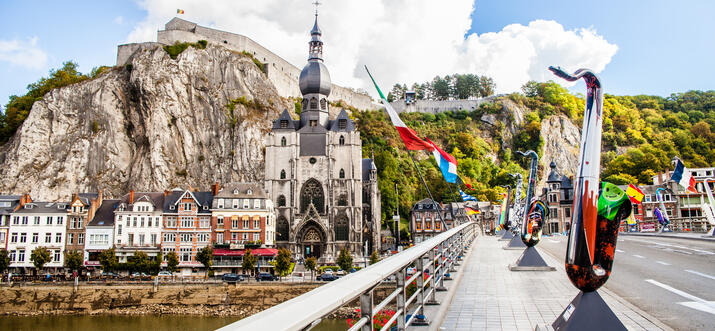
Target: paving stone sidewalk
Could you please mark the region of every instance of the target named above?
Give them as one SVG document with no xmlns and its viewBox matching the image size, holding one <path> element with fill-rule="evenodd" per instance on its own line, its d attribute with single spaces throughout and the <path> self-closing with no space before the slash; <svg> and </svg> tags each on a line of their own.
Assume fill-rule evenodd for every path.
<svg viewBox="0 0 715 331">
<path fill-rule="evenodd" d="M 452 299 L 439 330 L 534 330 L 537 325 L 543 326 L 550 325 L 579 292 L 568 279 L 564 270 L 563 260 L 557 260 L 541 250 L 540 253 L 547 263 L 557 269 L 556 271 L 539 272 L 531 271 L 510 272 L 507 266 L 516 260 L 523 251 L 517 250 L 502 250 L 506 243 L 493 236 L 480 236 L 472 246 L 472 254 L 462 267 L 464 274 Z M 629 330 L 664 330 L 668 327 L 606 290 L 602 289 L 598 292 Z"/>
</svg>

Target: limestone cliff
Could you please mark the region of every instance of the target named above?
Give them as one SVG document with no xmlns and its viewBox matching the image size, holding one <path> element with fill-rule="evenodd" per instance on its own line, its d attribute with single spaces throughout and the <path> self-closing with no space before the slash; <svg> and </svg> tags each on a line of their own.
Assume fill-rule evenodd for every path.
<svg viewBox="0 0 715 331">
<path fill-rule="evenodd" d="M 159 190 L 188 185 L 205 188 L 212 182 L 244 181 L 262 179 L 264 137 L 280 110 L 288 106 L 262 72 L 249 58 L 221 47 L 209 45 L 205 50 L 190 47 L 173 59 L 159 46 L 137 52 L 128 65 L 115 68 L 95 79 L 51 91 L 42 100 L 35 103 L 28 117 L 12 139 L 0 148 L 0 193 L 29 193 L 37 200 L 68 199 L 72 192 L 102 189 L 109 194 L 116 196 L 130 190 Z"/>
</svg>

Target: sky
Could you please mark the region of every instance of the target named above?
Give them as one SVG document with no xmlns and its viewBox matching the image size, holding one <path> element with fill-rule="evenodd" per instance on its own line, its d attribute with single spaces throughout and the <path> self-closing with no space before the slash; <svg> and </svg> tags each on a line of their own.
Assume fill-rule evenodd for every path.
<svg viewBox="0 0 715 331">
<path fill-rule="evenodd" d="M 594 2 L 543 0 L 484 1 L 476 0 L 376 0 L 346 1 L 324 0 L 319 9 L 319 23 L 323 33 L 325 61 L 334 83 L 374 92 L 362 66 L 367 65 L 384 91 L 396 83 L 426 82 L 437 75 L 471 73 L 493 77 L 499 93 L 515 92 L 528 80 L 546 81 L 552 79 L 576 92 L 584 92 L 583 83 L 567 85 L 546 70 L 549 65 L 559 65 L 568 70 L 588 67 L 599 73 L 606 92 L 618 95 L 644 94 L 665 96 L 694 89 L 712 90 L 715 73 L 715 1 L 627 1 L 605 0 Z M 70 1 L 2 0 L 0 6 L 0 104 L 5 106 L 10 95 L 23 95 L 28 85 L 69 60 L 77 62 L 82 72 L 90 72 L 93 67 L 115 64 L 117 44 L 155 40 L 157 31 L 181 9 L 186 13 L 178 16 L 201 25 L 247 35 L 300 68 L 307 61 L 307 43 L 315 12 L 310 0 L 213 0 L 209 1 L 165 0 Z"/>
</svg>

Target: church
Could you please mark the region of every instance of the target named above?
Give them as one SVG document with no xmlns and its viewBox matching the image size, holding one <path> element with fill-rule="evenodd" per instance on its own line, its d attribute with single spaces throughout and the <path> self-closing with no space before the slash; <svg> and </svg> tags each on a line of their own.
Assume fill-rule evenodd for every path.
<svg viewBox="0 0 715 331">
<path fill-rule="evenodd" d="M 316 257 L 319 264 L 334 264 L 341 248 L 347 247 L 355 259 L 380 250 L 380 234 L 381 220 L 380 195 L 377 184 L 377 169 L 372 159 L 363 159 L 361 138 L 355 123 L 344 109 L 333 119 L 330 118 L 328 97 L 331 92 L 331 79 L 322 57 L 323 43 L 316 13 L 315 22 L 311 32 L 308 62 L 299 75 L 299 85 L 303 100 L 300 120 L 294 120 L 286 109 L 274 123 L 266 139 L 265 174 L 266 189 L 275 204 L 276 214 L 276 246 L 290 249 L 295 258 Z"/>
</svg>

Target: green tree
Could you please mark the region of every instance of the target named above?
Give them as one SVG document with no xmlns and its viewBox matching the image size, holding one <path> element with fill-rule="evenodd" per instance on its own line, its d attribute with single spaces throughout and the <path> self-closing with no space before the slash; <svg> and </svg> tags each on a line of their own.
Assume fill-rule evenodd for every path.
<svg viewBox="0 0 715 331">
<path fill-rule="evenodd" d="M 135 251 L 133 256 L 128 258 L 128 267 L 130 271 L 134 271 L 144 273 L 148 273 L 152 262 L 146 253 L 142 251 Z"/>
<path fill-rule="evenodd" d="M 117 270 L 118 266 L 118 260 L 116 256 L 114 247 L 101 252 L 99 256 L 99 261 L 103 271 L 106 272 L 112 272 Z"/>
<path fill-rule="evenodd" d="M 248 274 L 253 274 L 253 270 L 255 267 L 257 262 L 257 258 L 254 254 L 253 256 L 251 249 L 247 249 L 245 254 L 244 255 L 242 264 L 242 268 L 244 272 L 248 271 L 250 273 Z"/>
<path fill-rule="evenodd" d="M 0 248 L 0 274 L 4 273 L 9 267 L 10 262 L 9 253 L 6 249 L 2 248 L 1 250 Z"/>
<path fill-rule="evenodd" d="M 172 273 L 176 272 L 179 261 L 177 254 L 173 251 L 172 251 L 167 254 L 167 270 Z"/>
<path fill-rule="evenodd" d="M 276 260 L 275 268 L 277 273 L 278 273 L 279 277 L 285 276 L 288 271 L 290 267 L 291 254 L 288 250 L 284 248 L 280 248 L 277 255 Z"/>
<path fill-rule="evenodd" d="M 311 280 L 314 280 L 314 271 L 315 271 L 317 266 L 316 259 L 315 257 L 307 257 L 309 258 L 305 259 L 305 268 L 307 268 L 311 273 Z"/>
<path fill-rule="evenodd" d="M 380 258 L 378 253 L 376 252 L 378 251 L 373 251 L 373 252 L 370 256 L 370 263 L 371 265 L 376 263 L 380 261 Z"/>
<path fill-rule="evenodd" d="M 80 251 L 76 250 L 66 250 L 65 253 L 64 263 L 64 267 L 72 271 L 78 271 L 82 269 L 83 265 L 83 255 Z"/>
<path fill-rule="evenodd" d="M 52 260 L 50 251 L 44 247 L 36 247 L 31 253 L 30 259 L 35 267 L 35 273 L 39 272 L 43 269 L 44 265 Z"/>
<path fill-rule="evenodd" d="M 210 246 L 206 246 L 198 251 L 196 255 L 196 260 L 203 264 L 205 269 L 206 269 L 206 276 L 208 276 L 208 269 L 211 267 L 213 258 L 213 248 Z"/>
<path fill-rule="evenodd" d="M 346 272 L 352 269 L 353 265 L 353 259 L 347 247 L 343 247 L 340 251 L 337 261 L 338 266 L 342 269 L 346 271 Z"/>
</svg>

